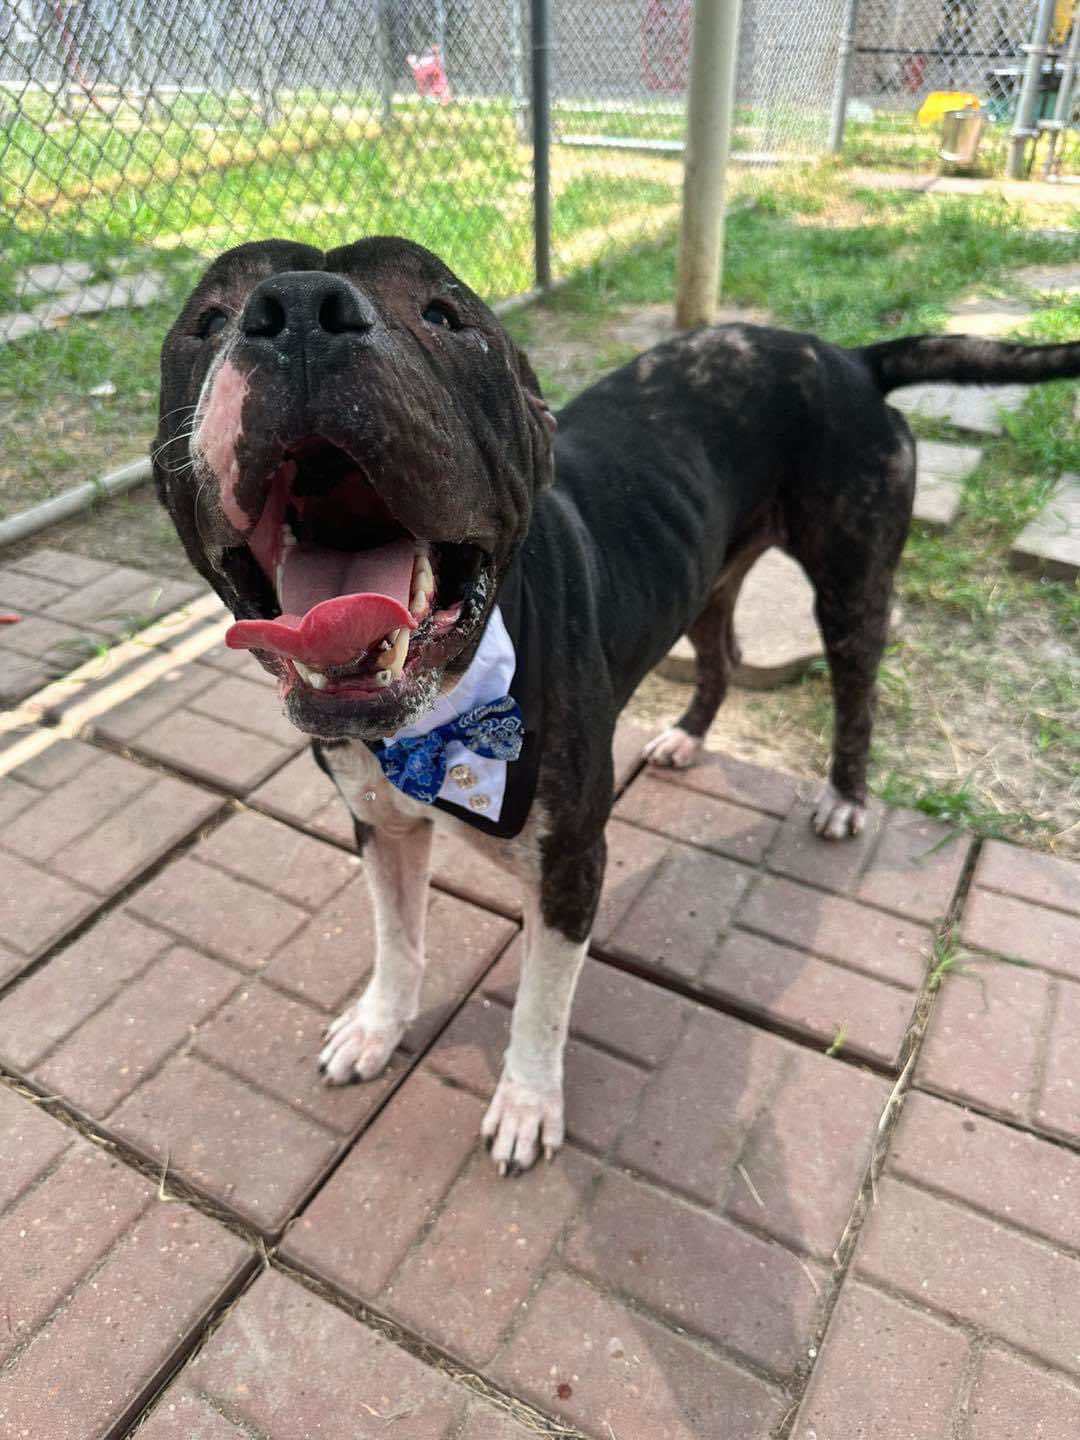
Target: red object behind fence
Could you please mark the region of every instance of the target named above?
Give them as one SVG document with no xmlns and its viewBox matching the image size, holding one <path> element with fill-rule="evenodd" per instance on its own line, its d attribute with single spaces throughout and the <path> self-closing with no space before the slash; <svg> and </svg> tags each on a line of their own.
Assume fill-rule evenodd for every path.
<svg viewBox="0 0 1080 1440">
<path fill-rule="evenodd" d="M 407 55 L 406 59 L 412 73 L 419 94 L 423 97 L 433 99 L 442 104 L 449 102 L 452 97 L 439 46 L 434 45 L 420 55 Z"/>
<path fill-rule="evenodd" d="M 641 72 L 644 83 L 650 90 L 666 93 L 682 93 L 688 85 L 693 13 L 693 0 L 647 0 L 641 23 Z"/>
</svg>

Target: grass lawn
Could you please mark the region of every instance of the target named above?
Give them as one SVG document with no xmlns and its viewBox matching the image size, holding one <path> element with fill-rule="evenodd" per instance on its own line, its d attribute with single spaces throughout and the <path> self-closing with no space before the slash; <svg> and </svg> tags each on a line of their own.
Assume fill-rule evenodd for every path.
<svg viewBox="0 0 1080 1440">
<path fill-rule="evenodd" d="M 138 311 L 113 311 L 0 345 L 0 413 L 6 436 L 0 456 L 0 515 L 11 513 L 145 452 L 154 421 L 158 358 L 162 337 L 208 258 L 243 240 L 279 235 L 329 248 L 370 233 L 404 234 L 431 246 L 482 295 L 493 300 L 527 291 L 533 283 L 532 154 L 522 142 L 509 104 L 434 106 L 398 101 L 392 125 L 384 130 L 371 97 L 280 97 L 278 119 L 266 126 L 251 101 L 239 96 L 230 104 L 179 100 L 147 117 L 82 113 L 75 124 L 30 107 L 0 131 L 0 313 L 30 307 L 38 298 L 21 294 L 26 267 L 46 261 L 86 261 L 95 281 L 153 269 L 165 281 L 162 300 Z M 562 273 L 654 235 L 675 221 L 681 174 L 678 157 L 555 149 L 552 170 L 552 247 Z M 113 388 L 107 396 L 90 394 L 104 384 Z"/>
<path fill-rule="evenodd" d="M 1002 438 L 983 441 L 984 460 L 967 482 L 961 519 L 942 537 L 916 528 L 909 541 L 897 583 L 902 619 L 884 662 L 871 779 L 877 794 L 989 834 L 1015 837 L 1070 853 L 1080 853 L 1080 593 L 1073 587 L 1021 577 L 1007 568 L 1008 545 L 1064 470 L 1080 470 L 1080 431 L 1074 418 L 1075 382 L 1034 388 Z M 1036 226 L 1071 226 L 1073 238 L 1038 235 L 1020 207 L 1001 200 L 859 190 L 839 167 L 826 164 L 762 188 L 745 185 L 728 227 L 725 301 L 769 311 L 779 323 L 847 344 L 942 328 L 950 301 L 972 292 L 1028 298 L 1012 273 L 1022 265 L 1080 259 L 1078 212 L 1037 215 Z M 671 303 L 675 247 L 666 243 L 586 273 L 545 305 L 512 320 L 560 400 L 633 352 L 616 338 L 622 324 L 645 306 Z M 823 666 L 800 683 L 766 693 L 733 691 L 714 727 L 711 744 L 811 774 L 824 774 L 831 730 L 831 697 Z M 686 689 L 650 676 L 632 704 L 633 713 L 653 728 L 676 719 L 686 701 Z M 1080 302 L 1061 299 L 1039 307 L 1020 332 L 1039 340 L 1080 336 Z M 973 441 L 940 425 L 917 422 L 921 435 Z"/>
</svg>

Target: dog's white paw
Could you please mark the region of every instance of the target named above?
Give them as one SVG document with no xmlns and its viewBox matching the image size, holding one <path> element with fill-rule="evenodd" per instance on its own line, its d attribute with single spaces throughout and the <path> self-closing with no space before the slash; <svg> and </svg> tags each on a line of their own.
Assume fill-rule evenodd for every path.
<svg viewBox="0 0 1080 1440">
<path fill-rule="evenodd" d="M 828 782 L 817 802 L 812 821 L 814 830 L 820 837 L 830 840 L 842 840 L 860 834 L 864 828 L 866 819 L 866 807 L 843 797 Z"/>
<path fill-rule="evenodd" d="M 548 1160 L 552 1159 L 564 1140 L 564 1116 L 562 1087 L 558 1086 L 550 1090 L 539 1090 L 513 1081 L 503 1074 L 481 1126 L 481 1134 L 488 1143 L 500 1175 L 504 1176 L 528 1169 L 537 1160 L 541 1146 Z"/>
<path fill-rule="evenodd" d="M 407 1022 L 374 1023 L 364 1014 L 362 999 L 341 1014 L 327 1029 L 327 1041 L 319 1057 L 319 1069 L 327 1083 L 339 1085 L 358 1080 L 365 1081 L 374 1079 L 384 1070 L 407 1027 Z"/>
<path fill-rule="evenodd" d="M 679 727 L 673 727 L 647 742 L 641 754 L 651 764 L 658 767 L 683 769 L 691 767 L 699 758 L 703 747 L 703 738 L 690 735 Z"/>
</svg>

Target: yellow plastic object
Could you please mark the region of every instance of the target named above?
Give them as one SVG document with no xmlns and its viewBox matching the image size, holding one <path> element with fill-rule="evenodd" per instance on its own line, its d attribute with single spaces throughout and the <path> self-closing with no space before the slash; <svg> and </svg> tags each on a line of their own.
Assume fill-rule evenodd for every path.
<svg viewBox="0 0 1080 1440">
<path fill-rule="evenodd" d="M 930 126 L 940 121 L 946 112 L 957 110 L 970 109 L 978 109 L 980 105 L 979 98 L 971 92 L 934 91 L 929 93 L 917 113 L 917 120 L 921 125 Z"/>
<path fill-rule="evenodd" d="M 1057 0 L 1054 17 L 1051 28 L 1050 35 L 1050 42 L 1057 45 L 1063 44 L 1068 36 L 1075 13 L 1075 0 Z"/>
</svg>

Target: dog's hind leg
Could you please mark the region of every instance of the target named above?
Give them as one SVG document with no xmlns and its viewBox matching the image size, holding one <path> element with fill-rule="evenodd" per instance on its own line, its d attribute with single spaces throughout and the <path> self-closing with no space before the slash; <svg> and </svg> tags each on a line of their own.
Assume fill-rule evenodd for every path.
<svg viewBox="0 0 1080 1440">
<path fill-rule="evenodd" d="M 829 779 L 814 809 L 813 828 L 825 839 L 841 839 L 860 833 L 865 824 L 866 776 L 876 702 L 876 676 L 887 639 L 891 593 L 891 575 L 844 594 L 819 585 L 816 609 L 831 675 L 834 707 L 834 737 Z"/>
<path fill-rule="evenodd" d="M 888 638 L 894 575 L 908 529 L 914 485 L 914 445 L 898 427 L 894 452 L 883 464 L 877 456 L 871 473 L 855 472 L 854 501 L 843 495 L 844 505 L 834 500 L 829 523 L 791 525 L 791 553 L 801 562 L 816 590 L 815 610 L 831 675 L 834 712 L 834 733 L 829 778 L 812 815 L 813 828 L 821 837 L 835 841 L 860 833 L 865 824 L 867 771 L 877 695 L 877 672 Z"/>
<path fill-rule="evenodd" d="M 643 755 L 651 765 L 667 768 L 688 768 L 699 759 L 707 732 L 723 701 L 741 657 L 734 629 L 734 614 L 740 588 L 746 575 L 767 545 L 755 545 L 738 552 L 720 576 L 705 607 L 686 632 L 695 650 L 697 665 L 695 689 L 689 705 L 675 726 L 652 739 L 644 748 Z"/>
<path fill-rule="evenodd" d="M 319 1061 L 320 1070 L 330 1084 L 373 1079 L 383 1070 L 417 1011 L 424 968 L 424 931 L 433 826 L 430 820 L 409 818 L 374 828 L 364 851 L 375 911 L 376 949 L 374 970 L 362 996 L 330 1025 Z"/>
<path fill-rule="evenodd" d="M 526 896 L 523 966 L 511 1022 L 511 1034 L 498 1087 L 481 1126 L 501 1175 L 512 1174 L 532 1166 L 542 1149 L 550 1160 L 564 1139 L 563 1061 L 573 998 L 584 959 L 601 886 L 606 852 L 602 835 L 589 847 L 547 843 L 544 850 L 540 887 Z"/>
</svg>

